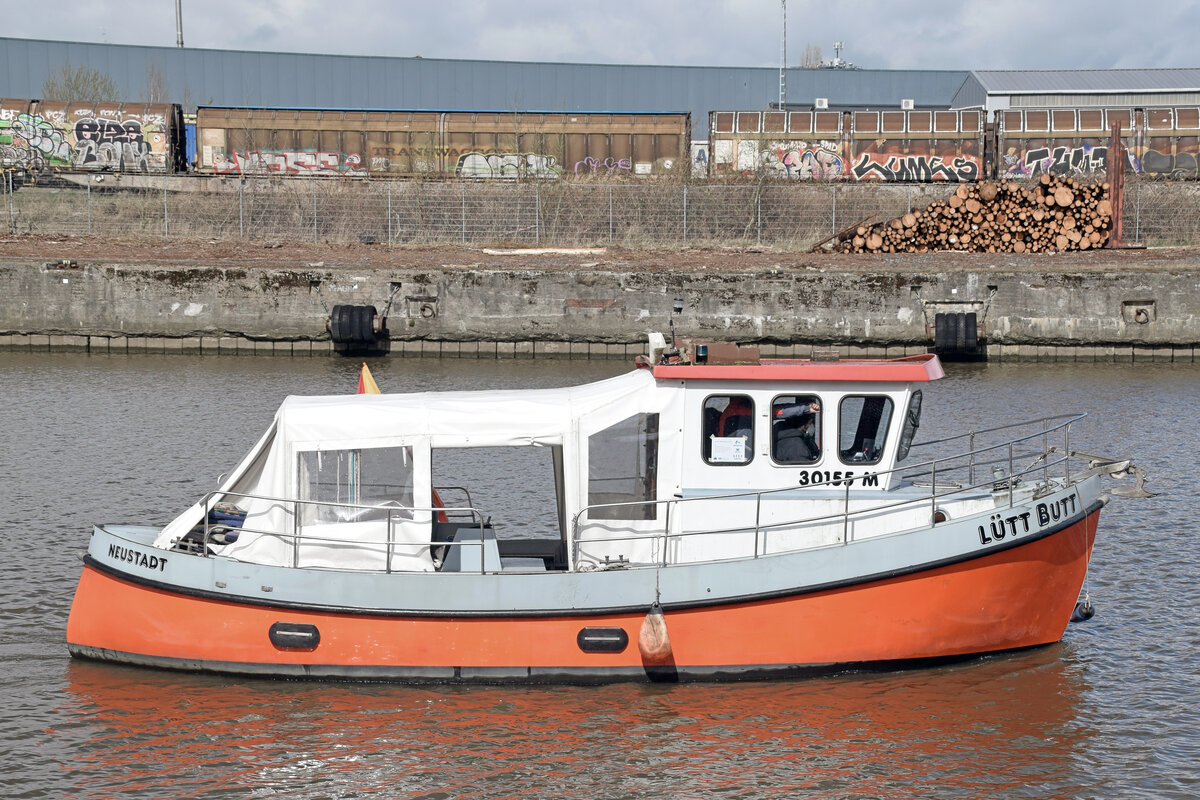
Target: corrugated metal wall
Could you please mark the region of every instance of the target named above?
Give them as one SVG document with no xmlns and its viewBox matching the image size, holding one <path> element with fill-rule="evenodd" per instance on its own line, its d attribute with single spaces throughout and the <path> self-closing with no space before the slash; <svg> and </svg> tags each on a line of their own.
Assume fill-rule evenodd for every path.
<svg viewBox="0 0 1200 800">
<path fill-rule="evenodd" d="M 44 80 L 63 65 L 86 66 L 109 74 L 117 83 L 125 99 L 179 102 L 188 113 L 200 105 L 241 105 L 287 107 L 528 111 L 626 111 L 691 112 L 695 140 L 705 138 L 709 110 L 735 108 L 765 108 L 779 97 L 777 68 L 645 66 L 537 63 L 293 54 L 27 40 L 0 37 L 0 97 L 39 97 Z M 818 70 L 790 69 L 787 76 L 788 102 L 807 106 L 817 97 L 826 97 L 836 106 L 897 108 L 901 99 L 910 98 L 923 107 L 946 107 L 967 76 L 964 71 Z M 161 73 L 165 97 L 151 97 L 149 74 Z"/>
</svg>

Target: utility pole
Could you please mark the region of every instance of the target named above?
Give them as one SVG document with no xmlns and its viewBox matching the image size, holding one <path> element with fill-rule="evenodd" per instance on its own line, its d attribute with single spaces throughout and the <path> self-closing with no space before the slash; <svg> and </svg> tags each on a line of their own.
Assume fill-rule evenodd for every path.
<svg viewBox="0 0 1200 800">
<path fill-rule="evenodd" d="M 786 0 L 781 0 L 782 20 L 781 45 L 781 53 L 779 77 L 779 95 L 778 106 L 781 111 L 785 109 L 786 101 L 786 43 L 787 39 L 786 6 Z"/>
<path fill-rule="evenodd" d="M 177 33 L 177 47 L 182 48 L 184 47 L 181 4 L 183 0 L 175 0 L 176 21 Z"/>
</svg>

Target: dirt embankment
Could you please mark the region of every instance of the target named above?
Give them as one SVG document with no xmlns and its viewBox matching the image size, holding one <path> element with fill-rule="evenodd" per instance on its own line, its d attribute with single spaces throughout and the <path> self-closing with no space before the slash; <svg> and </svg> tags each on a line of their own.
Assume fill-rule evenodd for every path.
<svg viewBox="0 0 1200 800">
<path fill-rule="evenodd" d="M 0 260 L 49 261 L 72 259 L 85 263 L 113 263 L 197 266 L 309 267 L 372 269 L 507 269 L 678 272 L 763 272 L 773 270 L 799 270 L 918 273 L 996 269 L 1011 272 L 1171 272 L 1200 269 L 1200 247 L 1117 250 L 1036 255 L 944 252 L 920 254 L 858 255 L 823 252 L 811 253 L 760 248 L 738 249 L 717 248 L 631 249 L 612 247 L 568 249 L 551 248 L 506 250 L 485 248 L 409 245 L 398 247 L 359 244 L 261 243 L 226 240 L 137 240 L 79 236 L 10 235 L 0 238 Z"/>
</svg>

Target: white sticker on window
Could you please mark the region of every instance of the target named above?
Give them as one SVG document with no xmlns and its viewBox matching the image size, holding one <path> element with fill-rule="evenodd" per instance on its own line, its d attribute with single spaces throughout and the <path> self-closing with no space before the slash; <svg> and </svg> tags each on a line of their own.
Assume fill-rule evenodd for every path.
<svg viewBox="0 0 1200 800">
<path fill-rule="evenodd" d="M 742 463 L 746 461 L 746 437 L 712 437 L 711 461 L 722 463 Z"/>
</svg>

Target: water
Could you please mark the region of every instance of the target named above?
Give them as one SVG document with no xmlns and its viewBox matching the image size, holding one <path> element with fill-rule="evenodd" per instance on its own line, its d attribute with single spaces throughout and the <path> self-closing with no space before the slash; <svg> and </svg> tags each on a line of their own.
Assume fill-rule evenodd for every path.
<svg viewBox="0 0 1200 800">
<path fill-rule="evenodd" d="M 63 642 L 67 612 L 92 522 L 165 521 L 214 485 L 262 432 L 284 394 L 352 392 L 358 363 L 333 359 L 170 357 L 0 353 L 0 565 L 0 796 L 7 798 L 340 798 L 372 797 L 794 798 L 1026 797 L 1031 798 L 1190 798 L 1200 794 L 1200 634 L 1196 633 L 1199 444 L 1195 428 L 1200 369 L 1189 365 L 1043 364 L 951 367 L 949 378 L 928 387 L 921 438 L 1074 409 L 1092 412 L 1073 432 L 1072 445 L 1083 451 L 1136 457 L 1166 494 L 1147 501 L 1116 500 L 1104 511 L 1089 585 L 1098 616 L 1069 628 L 1063 644 L 935 668 L 755 684 L 577 687 L 438 687 L 290 682 L 195 676 L 70 660 Z M 606 377 L 627 368 L 617 362 L 387 360 L 371 363 L 384 391 L 436 388 L 554 386 Z"/>
</svg>

